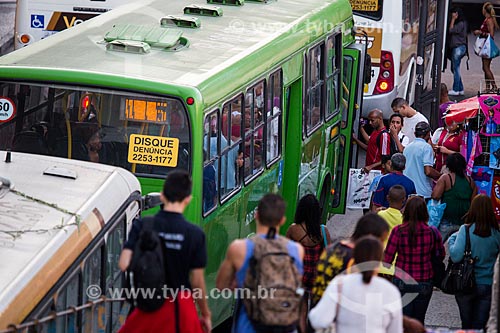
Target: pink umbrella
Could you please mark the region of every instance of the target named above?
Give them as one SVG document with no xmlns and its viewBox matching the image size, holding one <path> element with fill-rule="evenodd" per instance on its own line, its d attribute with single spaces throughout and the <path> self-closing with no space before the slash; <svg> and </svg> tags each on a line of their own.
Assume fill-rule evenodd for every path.
<svg viewBox="0 0 500 333">
<path fill-rule="evenodd" d="M 490 117 L 490 111 L 492 112 L 494 123 L 500 124 L 500 95 L 490 94 L 484 94 L 486 95 L 475 96 L 454 104 L 449 105 L 447 112 L 445 116 L 445 120 L 460 123 L 466 119 L 475 117 L 479 109 L 482 110 L 486 117 Z"/>
<path fill-rule="evenodd" d="M 460 102 L 449 105 L 445 117 L 445 122 L 448 123 L 455 121 L 456 123 L 460 123 L 464 122 L 464 120 L 468 118 L 472 118 L 476 116 L 479 109 L 479 104 L 478 97 L 476 96 L 464 100 Z"/>
</svg>

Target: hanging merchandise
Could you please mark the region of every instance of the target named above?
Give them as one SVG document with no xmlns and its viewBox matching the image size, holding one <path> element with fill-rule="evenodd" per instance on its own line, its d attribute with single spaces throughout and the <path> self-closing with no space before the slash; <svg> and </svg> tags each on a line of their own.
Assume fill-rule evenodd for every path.
<svg viewBox="0 0 500 333">
<path fill-rule="evenodd" d="M 491 194 L 491 198 L 495 214 L 497 221 L 500 221 L 500 176 L 494 176 L 493 181 L 492 191 Z"/>
<path fill-rule="evenodd" d="M 475 182 L 478 190 L 478 194 L 484 194 L 490 197 L 491 193 L 494 170 L 493 170 L 486 166 L 474 166 L 472 172 L 471 177 Z"/>
<path fill-rule="evenodd" d="M 465 156 L 467 161 L 468 161 L 467 165 L 466 170 L 467 175 L 471 175 L 473 169 L 474 163 L 476 157 L 482 154 L 482 148 L 478 133 L 477 133 L 469 129 L 464 136 L 465 140 L 466 154 L 461 154 Z"/>
<path fill-rule="evenodd" d="M 500 137 L 492 137 L 490 143 L 490 158 L 489 167 L 495 169 L 500 169 Z"/>
<path fill-rule="evenodd" d="M 488 136 L 500 136 L 500 95 L 487 94 L 485 95 L 480 95 L 477 99 L 480 107 L 482 111 L 485 116 L 485 125 L 482 130 L 481 134 Z"/>
</svg>

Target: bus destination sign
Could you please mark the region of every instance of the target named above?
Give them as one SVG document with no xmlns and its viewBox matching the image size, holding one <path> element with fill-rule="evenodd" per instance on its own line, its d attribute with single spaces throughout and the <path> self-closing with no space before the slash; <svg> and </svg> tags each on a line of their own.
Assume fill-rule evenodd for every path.
<svg viewBox="0 0 500 333">
<path fill-rule="evenodd" d="M 350 0 L 350 3 L 352 7 L 352 10 L 361 11 L 378 11 L 378 0 Z"/>
<path fill-rule="evenodd" d="M 132 134 L 129 141 L 128 162 L 132 163 L 152 165 L 171 167 L 176 167 L 178 159 L 179 139 L 177 138 L 170 138 L 166 137 Z"/>
</svg>

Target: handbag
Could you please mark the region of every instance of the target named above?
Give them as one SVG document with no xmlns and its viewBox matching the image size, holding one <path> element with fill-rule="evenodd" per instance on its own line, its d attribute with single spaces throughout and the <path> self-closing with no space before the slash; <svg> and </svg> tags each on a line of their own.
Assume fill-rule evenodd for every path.
<svg viewBox="0 0 500 333">
<path fill-rule="evenodd" d="M 445 294 L 469 293 L 473 291 L 476 285 L 474 269 L 474 265 L 478 258 L 472 258 L 469 230 L 471 226 L 466 226 L 466 244 L 463 258 L 460 262 L 456 263 L 449 259 L 445 275 L 440 288 Z"/>
<path fill-rule="evenodd" d="M 442 203 L 438 200 L 436 200 L 432 199 L 428 201 L 427 206 L 429 217 L 428 225 L 433 227 L 438 228 L 442 219 L 447 204 L 446 203 Z"/>
<path fill-rule="evenodd" d="M 436 245 L 434 245 L 431 255 L 431 260 L 433 272 L 433 276 L 432 280 L 434 287 L 440 288 L 446 272 L 444 263 L 440 257 L 437 249 Z M 436 234 L 440 232 L 436 228 L 430 227 L 433 233 L 434 244 L 441 240 L 439 238 Z"/>
<path fill-rule="evenodd" d="M 340 280 L 339 283 L 337 286 L 338 295 L 339 295 L 338 301 L 336 305 L 336 313 L 335 318 L 332 324 L 326 328 L 317 329 L 313 332 L 318 333 L 336 333 L 336 323 L 339 312 L 342 287 Z"/>
<path fill-rule="evenodd" d="M 476 55 L 480 55 L 479 54 L 483 47 L 486 41 L 486 38 L 483 38 L 479 36 L 476 39 L 474 46 L 474 51 Z"/>
<path fill-rule="evenodd" d="M 500 52 L 490 35 L 488 35 L 481 49 L 478 54 L 480 57 L 485 58 L 491 59 L 496 57 L 498 56 Z"/>
</svg>

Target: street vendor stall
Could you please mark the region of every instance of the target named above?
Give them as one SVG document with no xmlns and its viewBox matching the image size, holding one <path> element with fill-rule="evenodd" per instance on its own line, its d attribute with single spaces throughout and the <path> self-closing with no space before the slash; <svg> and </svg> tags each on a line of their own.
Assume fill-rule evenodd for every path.
<svg viewBox="0 0 500 333">
<path fill-rule="evenodd" d="M 445 118 L 449 120 L 453 120 L 458 123 L 463 123 L 465 134 L 463 140 L 461 153 L 466 159 L 467 163 L 467 173 L 472 176 L 478 188 L 478 193 L 482 193 L 488 195 L 491 199 L 498 221 L 500 221 L 500 95 L 494 94 L 483 94 L 465 100 L 461 102 L 450 105 L 446 114 Z"/>
</svg>

